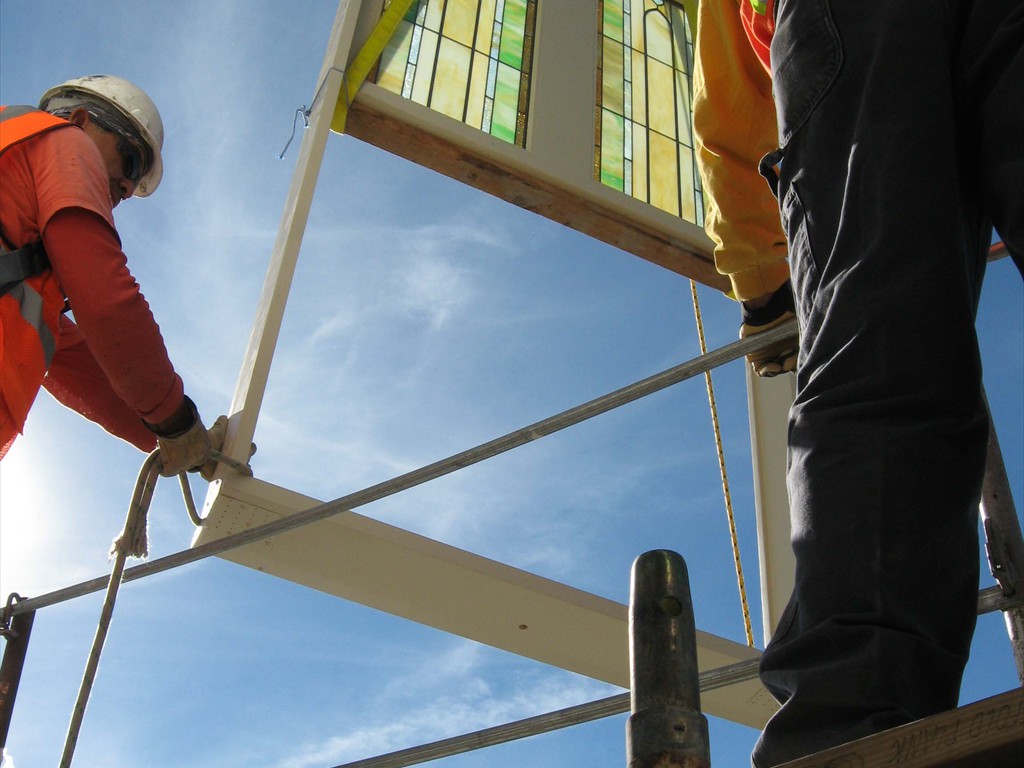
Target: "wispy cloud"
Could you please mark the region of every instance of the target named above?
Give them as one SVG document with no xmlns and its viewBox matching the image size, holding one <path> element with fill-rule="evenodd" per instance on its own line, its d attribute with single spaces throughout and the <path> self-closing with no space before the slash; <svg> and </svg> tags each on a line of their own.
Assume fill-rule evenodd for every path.
<svg viewBox="0 0 1024 768">
<path fill-rule="evenodd" d="M 314 742 L 307 742 L 274 764 L 275 768 L 311 768 L 369 757 L 467 733 L 567 707 L 614 693 L 614 687 L 563 673 L 555 675 L 524 674 L 510 687 L 496 689 L 493 656 L 474 644 L 460 641 L 440 657 L 421 658 L 419 668 L 402 670 L 401 683 L 385 687 L 377 696 L 370 694 L 361 709 L 371 714 L 345 732 Z"/>
</svg>

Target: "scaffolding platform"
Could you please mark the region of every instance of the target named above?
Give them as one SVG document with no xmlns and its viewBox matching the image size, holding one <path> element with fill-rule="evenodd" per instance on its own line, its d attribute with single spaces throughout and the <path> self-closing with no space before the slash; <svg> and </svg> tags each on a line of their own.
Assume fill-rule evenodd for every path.
<svg viewBox="0 0 1024 768">
<path fill-rule="evenodd" d="M 1019 768 L 1024 762 L 1024 689 L 1018 688 L 1005 693 L 790 762 L 778 768 L 877 768 L 896 765 L 906 768 Z"/>
</svg>

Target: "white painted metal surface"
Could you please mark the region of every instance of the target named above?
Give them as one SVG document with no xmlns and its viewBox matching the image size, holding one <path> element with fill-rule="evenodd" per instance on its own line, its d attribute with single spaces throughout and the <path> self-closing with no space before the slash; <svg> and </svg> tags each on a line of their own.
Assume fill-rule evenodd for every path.
<svg viewBox="0 0 1024 768">
<path fill-rule="evenodd" d="M 790 543 L 790 524 L 786 472 L 788 413 L 795 396 L 796 376 L 790 374 L 767 379 L 755 376 L 747 366 L 747 383 L 760 571 L 764 640 L 767 644 L 789 599 L 794 584 L 795 560 Z"/>
<path fill-rule="evenodd" d="M 627 606 L 479 556 L 348 511 L 325 521 L 227 553 L 227 559 L 331 594 L 532 659 L 627 688 L 629 684 Z M 194 546 L 318 505 L 316 500 L 258 480 L 234 476 L 206 505 L 207 524 L 198 532 Z M 706 713 L 760 728 L 776 707 L 756 679 L 705 693 L 701 704 Z M 758 657 L 758 651 L 718 636 L 698 632 L 698 658 L 701 671 Z"/>
</svg>

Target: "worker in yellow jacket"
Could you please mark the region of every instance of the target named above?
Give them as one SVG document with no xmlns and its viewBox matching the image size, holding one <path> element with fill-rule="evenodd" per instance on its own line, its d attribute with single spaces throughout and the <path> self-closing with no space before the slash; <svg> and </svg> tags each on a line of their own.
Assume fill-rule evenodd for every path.
<svg viewBox="0 0 1024 768">
<path fill-rule="evenodd" d="M 1019 269 L 1024 261 L 1024 3 L 1018 0 L 700 0 L 695 85 L 695 126 L 716 259 L 743 305 L 744 334 L 778 322 L 791 296 L 800 327 L 796 398 L 790 415 L 788 488 L 797 568 L 793 595 L 761 660 L 761 680 L 782 706 L 765 728 L 751 758 L 755 768 L 767 768 L 956 706 L 975 622 L 979 576 L 977 514 L 988 432 L 974 319 L 994 223 Z"/>
</svg>

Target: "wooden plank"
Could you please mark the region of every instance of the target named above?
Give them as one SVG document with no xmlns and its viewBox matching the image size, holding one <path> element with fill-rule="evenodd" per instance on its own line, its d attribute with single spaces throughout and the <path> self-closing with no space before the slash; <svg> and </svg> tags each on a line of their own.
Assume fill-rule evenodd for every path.
<svg viewBox="0 0 1024 768">
<path fill-rule="evenodd" d="M 225 559 L 432 627 L 625 688 L 629 687 L 627 606 L 353 513 L 345 512 L 326 520 L 225 554 Z M 194 546 L 320 504 L 314 499 L 253 479 L 234 477 L 228 485 L 221 481 L 206 502 L 206 522 L 193 541 Z M 703 707 L 709 713 L 760 729 L 777 707 L 756 678 L 710 691 L 703 696 Z M 703 671 L 759 657 L 758 650 L 703 632 L 698 632 L 698 664 Z"/>
<path fill-rule="evenodd" d="M 877 768 L 896 766 L 903 768 L 1020 768 L 1024 763 L 1024 690 L 1018 689 L 902 726 L 785 764 L 778 768 Z"/>
<path fill-rule="evenodd" d="M 433 133 L 406 120 L 393 117 L 367 104 L 365 98 L 351 105 L 346 131 L 354 137 L 574 229 L 660 266 L 718 290 L 727 291 L 730 283 L 715 269 L 712 259 L 681 239 L 632 218 L 626 214 L 562 188 L 546 180 L 522 171 Z M 414 104 L 407 109 L 420 108 Z"/>
</svg>

